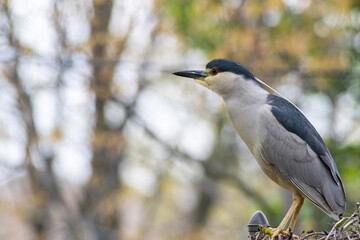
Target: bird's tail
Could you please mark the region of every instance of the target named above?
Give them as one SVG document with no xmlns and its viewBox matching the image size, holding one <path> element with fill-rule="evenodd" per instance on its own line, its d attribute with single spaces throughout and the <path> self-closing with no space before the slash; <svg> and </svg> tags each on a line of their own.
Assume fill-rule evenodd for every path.
<svg viewBox="0 0 360 240">
<path fill-rule="evenodd" d="M 312 193 L 310 198 L 309 196 L 307 197 L 320 209 L 330 217 L 338 221 L 340 215 L 344 214 L 346 207 L 345 190 L 341 181 L 339 185 L 332 181 L 330 182 L 325 182 L 321 188 L 322 189 L 317 189 L 317 194 Z"/>
<path fill-rule="evenodd" d="M 327 213 L 329 216 L 335 219 L 338 219 L 340 215 L 343 215 L 346 209 L 346 204 L 345 191 L 342 183 L 340 179 L 340 183 L 339 185 L 337 184 L 333 181 L 324 183 L 322 190 L 323 194 L 328 206 L 331 211 L 332 215 L 336 215 L 336 217 L 335 218 L 331 216 Z"/>
</svg>

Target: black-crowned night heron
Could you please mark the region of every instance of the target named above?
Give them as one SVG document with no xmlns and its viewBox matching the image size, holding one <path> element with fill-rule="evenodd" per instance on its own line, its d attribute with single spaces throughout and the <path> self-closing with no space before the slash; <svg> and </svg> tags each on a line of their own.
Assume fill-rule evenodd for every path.
<svg viewBox="0 0 360 240">
<path fill-rule="evenodd" d="M 289 228 L 293 230 L 300 210 L 305 198 L 309 199 L 320 209 L 333 219 L 338 219 L 345 211 L 345 191 L 336 165 L 323 140 L 309 121 L 297 107 L 256 77 L 240 64 L 231 60 L 221 59 L 214 59 L 206 65 L 205 71 L 196 70 L 180 71 L 172 73 L 179 76 L 193 78 L 198 83 L 217 93 L 224 99 L 228 115 L 234 127 L 247 146 L 265 174 L 277 184 L 292 192 L 293 196 L 292 205 L 278 227 L 274 230 L 272 239 L 280 233 L 285 233 L 285 229 L 292 216 Z"/>
</svg>

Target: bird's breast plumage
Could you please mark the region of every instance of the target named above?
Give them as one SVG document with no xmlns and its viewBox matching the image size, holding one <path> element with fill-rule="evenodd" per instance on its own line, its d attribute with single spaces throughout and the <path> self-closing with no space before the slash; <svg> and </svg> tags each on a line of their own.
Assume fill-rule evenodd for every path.
<svg viewBox="0 0 360 240">
<path fill-rule="evenodd" d="M 258 116 L 259 110 L 266 102 L 268 92 L 257 85 L 254 81 L 250 81 L 239 78 L 233 88 L 233 92 L 225 97 L 224 98 L 228 115 L 233 125 L 237 131 L 239 135 L 243 140 L 246 144 L 251 152 L 253 153 L 260 142 L 258 131 L 259 131 L 259 125 Z"/>
</svg>

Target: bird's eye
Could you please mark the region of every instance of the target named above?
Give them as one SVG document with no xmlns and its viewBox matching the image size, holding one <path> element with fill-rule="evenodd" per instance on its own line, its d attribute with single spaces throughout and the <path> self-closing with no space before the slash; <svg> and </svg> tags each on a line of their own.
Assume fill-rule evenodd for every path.
<svg viewBox="0 0 360 240">
<path fill-rule="evenodd" d="M 214 75 L 218 74 L 218 69 L 214 68 L 211 70 L 211 74 Z"/>
</svg>

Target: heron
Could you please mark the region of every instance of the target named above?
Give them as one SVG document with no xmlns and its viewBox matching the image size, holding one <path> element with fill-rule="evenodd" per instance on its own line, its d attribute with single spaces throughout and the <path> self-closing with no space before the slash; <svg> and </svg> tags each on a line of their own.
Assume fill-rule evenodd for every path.
<svg viewBox="0 0 360 240">
<path fill-rule="evenodd" d="M 346 204 L 345 190 L 339 172 L 331 155 L 322 138 L 314 127 L 298 107 L 268 85 L 256 77 L 240 63 L 226 59 L 215 59 L 206 64 L 205 70 L 187 70 L 174 72 L 175 75 L 194 79 L 196 83 L 206 87 L 221 96 L 224 100 L 228 116 L 238 134 L 247 146 L 262 170 L 271 180 L 292 193 L 293 199 L 291 206 L 277 228 L 272 231 L 272 239 L 280 234 L 288 234 L 290 230 L 294 230 L 297 219 L 305 198 L 309 200 L 330 217 L 336 220 L 345 212 Z M 288 223 L 289 230 L 285 230 Z"/>
</svg>

